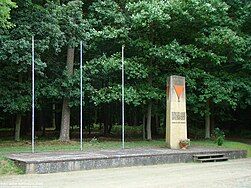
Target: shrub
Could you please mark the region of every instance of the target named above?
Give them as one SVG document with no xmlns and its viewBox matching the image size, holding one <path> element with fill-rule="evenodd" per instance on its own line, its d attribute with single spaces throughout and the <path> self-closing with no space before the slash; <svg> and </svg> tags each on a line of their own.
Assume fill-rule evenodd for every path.
<svg viewBox="0 0 251 188">
<path fill-rule="evenodd" d="M 225 138 L 225 134 L 224 131 L 223 131 L 218 128 L 216 128 L 214 129 L 215 143 L 217 143 L 218 146 L 222 146 Z"/>
</svg>

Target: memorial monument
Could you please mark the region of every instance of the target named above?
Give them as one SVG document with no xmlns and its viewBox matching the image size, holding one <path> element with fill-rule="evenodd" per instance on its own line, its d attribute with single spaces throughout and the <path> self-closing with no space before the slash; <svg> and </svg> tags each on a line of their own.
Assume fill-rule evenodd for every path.
<svg viewBox="0 0 251 188">
<path fill-rule="evenodd" d="M 169 148 L 174 149 L 180 149 L 179 144 L 180 140 L 184 140 L 187 139 L 187 125 L 186 104 L 185 83 L 185 78 L 180 76 L 170 76 L 167 80 L 167 88 L 166 86 L 167 91 L 166 112 L 166 141 Z"/>
</svg>

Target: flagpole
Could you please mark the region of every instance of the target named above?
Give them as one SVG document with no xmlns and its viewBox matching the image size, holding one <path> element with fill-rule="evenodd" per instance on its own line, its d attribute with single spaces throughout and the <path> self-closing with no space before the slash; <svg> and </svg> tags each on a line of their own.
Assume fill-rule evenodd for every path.
<svg viewBox="0 0 251 188">
<path fill-rule="evenodd" d="M 122 45 L 122 149 L 126 148 L 125 147 L 125 135 L 124 137 L 125 131 L 125 127 L 124 123 L 125 119 L 124 108 L 124 45 Z"/>
<path fill-rule="evenodd" d="M 36 152 L 35 151 L 35 144 L 34 140 L 35 136 L 35 121 L 34 123 L 35 117 L 35 65 L 34 60 L 35 62 L 34 57 L 34 36 L 32 36 L 32 153 Z"/>
<path fill-rule="evenodd" d="M 83 108 L 82 110 L 83 99 L 83 94 L 82 89 L 83 91 L 83 86 L 82 73 L 83 75 L 82 68 L 82 59 L 83 61 L 82 56 L 83 51 L 82 46 L 82 41 L 80 41 L 80 149 L 82 152 L 83 148 L 83 116 L 82 118 L 83 114 Z"/>
</svg>

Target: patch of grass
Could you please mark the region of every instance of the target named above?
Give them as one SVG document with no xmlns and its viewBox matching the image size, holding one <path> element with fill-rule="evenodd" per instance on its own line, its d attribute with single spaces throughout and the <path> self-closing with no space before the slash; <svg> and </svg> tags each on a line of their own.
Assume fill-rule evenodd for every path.
<svg viewBox="0 0 251 188">
<path fill-rule="evenodd" d="M 7 174 L 5 175 L 16 174 L 22 174 L 23 172 L 22 170 L 15 165 L 13 161 L 9 160 L 4 157 L 0 157 L 0 175 Z"/>
<path fill-rule="evenodd" d="M 201 140 L 197 141 L 193 141 L 191 142 L 192 146 L 196 146 L 211 147 L 218 147 L 223 148 L 234 149 L 247 150 L 247 157 L 251 157 L 251 145 L 243 143 L 232 141 L 225 140 L 222 146 L 217 146 L 215 142 L 210 140 Z"/>
<path fill-rule="evenodd" d="M 79 141 L 61 142 L 57 140 L 52 140 L 50 141 L 38 141 L 35 143 L 36 147 L 36 149 L 35 147 L 36 152 L 55 151 L 70 151 L 75 150 L 75 151 L 79 150 L 80 146 L 80 145 Z M 22 141 L 18 142 L 10 141 L 2 141 L 0 144 L 0 156 L 3 155 L 1 156 L 11 153 L 27 152 L 31 152 L 31 143 L 28 141 Z M 84 150 L 89 150 L 110 149 L 120 149 L 122 146 L 120 141 L 102 141 L 98 140 L 94 142 L 92 141 L 83 142 L 83 146 Z M 141 148 L 143 147 L 148 148 L 146 147 L 154 148 L 165 147 L 165 144 L 166 145 L 164 140 L 153 140 L 151 141 L 131 141 L 125 142 L 125 148 Z"/>
<path fill-rule="evenodd" d="M 50 140 L 48 141 L 44 140 L 39 141 L 35 141 L 36 149 L 35 147 L 36 152 L 57 151 L 75 151 L 79 150 L 80 146 L 79 141 L 61 142 L 57 140 Z M 10 153 L 31 152 L 31 145 L 30 141 L 22 141 L 18 142 L 10 141 L 2 141 L 0 144 L 0 157 Z M 248 157 L 251 157 L 251 145 L 246 144 L 238 142 L 225 140 L 222 146 L 217 146 L 214 141 L 208 140 L 200 140 L 196 141 L 191 141 L 192 146 L 215 147 L 227 148 L 232 149 L 240 149 L 248 151 Z M 84 150 L 88 150 L 111 149 L 121 149 L 121 141 L 111 141 L 95 139 L 95 143 L 93 140 L 83 142 L 83 146 Z M 167 146 L 164 140 L 156 140 L 148 141 L 137 140 L 125 142 L 125 148 L 163 148 Z"/>
</svg>

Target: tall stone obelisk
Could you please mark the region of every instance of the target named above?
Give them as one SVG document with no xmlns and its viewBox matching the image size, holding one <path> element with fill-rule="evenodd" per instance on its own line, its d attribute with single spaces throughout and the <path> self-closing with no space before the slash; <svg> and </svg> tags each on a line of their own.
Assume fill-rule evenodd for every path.
<svg viewBox="0 0 251 188">
<path fill-rule="evenodd" d="M 169 148 L 174 149 L 179 149 L 179 144 L 180 140 L 185 139 L 187 139 L 187 122 L 186 107 L 186 103 L 185 82 L 185 78 L 180 76 L 170 76 L 167 81 L 167 85 L 166 90 L 167 94 L 166 113 L 166 141 Z"/>
</svg>

